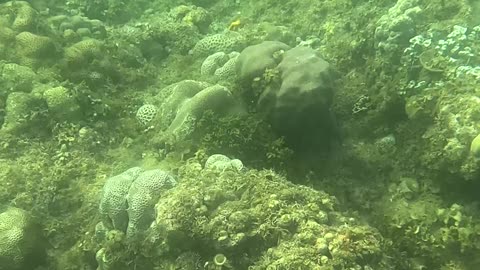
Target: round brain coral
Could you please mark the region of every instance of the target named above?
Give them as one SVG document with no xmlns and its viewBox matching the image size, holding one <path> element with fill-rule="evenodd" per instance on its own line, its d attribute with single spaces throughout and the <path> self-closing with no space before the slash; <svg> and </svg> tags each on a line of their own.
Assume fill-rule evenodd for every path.
<svg viewBox="0 0 480 270">
<path fill-rule="evenodd" d="M 147 104 L 146 104 L 142 106 L 137 110 L 136 117 L 139 122 L 145 126 L 146 126 L 153 120 L 157 113 L 157 109 L 155 105 Z"/>
<path fill-rule="evenodd" d="M 102 190 L 102 197 L 100 202 L 99 211 L 104 225 L 109 229 L 116 229 L 122 231 L 126 231 L 128 220 L 127 207 L 128 209 L 126 198 L 129 189 L 132 183 L 143 170 L 138 167 L 133 167 L 118 175 L 108 178 Z"/>
<path fill-rule="evenodd" d="M 139 231 L 143 231 L 147 229 L 155 219 L 155 214 L 154 207 L 162 193 L 163 192 L 175 186 L 176 182 L 173 177 L 164 171 L 157 169 L 142 172 L 132 184 L 127 195 L 128 211 L 127 209 L 129 220 L 126 233 L 128 238 L 136 235 Z"/>
<path fill-rule="evenodd" d="M 69 66 L 74 68 L 78 68 L 88 63 L 96 57 L 100 56 L 102 52 L 102 42 L 95 39 L 85 39 L 74 44 L 66 49 L 64 56 L 66 61 Z"/>
<path fill-rule="evenodd" d="M 12 207 L 4 209 L 0 214 L 0 269 L 19 270 L 28 269 L 32 269 L 40 265 L 44 256 L 42 233 L 40 228 L 24 210 L 17 208 Z"/>
<path fill-rule="evenodd" d="M 37 11 L 30 6 L 27 2 L 20 1 L 15 5 L 18 5 L 15 19 L 12 24 L 12 28 L 15 30 L 20 31 L 31 30 L 34 28 L 36 21 Z"/>
<path fill-rule="evenodd" d="M 133 167 L 122 173 L 107 179 L 103 189 L 99 210 L 103 224 L 108 230 L 115 229 L 126 233 L 127 237 L 133 237 L 148 228 L 154 219 L 154 207 L 159 198 L 164 191 L 173 187 L 176 183 L 173 177 L 163 170 L 157 169 L 144 171 L 141 167 Z"/>
<path fill-rule="evenodd" d="M 242 41 L 242 36 L 236 32 L 228 32 L 224 34 L 216 34 L 208 36 L 204 38 L 197 42 L 192 51 L 193 55 L 203 56 L 212 54 L 216 52 L 228 52 L 232 51 L 237 47 L 241 45 Z"/>
<path fill-rule="evenodd" d="M 33 57 L 44 57 L 47 55 L 51 55 L 55 48 L 53 43 L 51 39 L 47 37 L 34 34 L 30 32 L 20 32 L 16 37 L 16 47 L 18 54 L 22 56 Z"/>
</svg>

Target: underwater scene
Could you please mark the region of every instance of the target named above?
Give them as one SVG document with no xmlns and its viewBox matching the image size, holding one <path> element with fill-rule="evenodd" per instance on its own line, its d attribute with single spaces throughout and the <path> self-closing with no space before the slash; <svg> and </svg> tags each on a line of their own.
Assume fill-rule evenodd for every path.
<svg viewBox="0 0 480 270">
<path fill-rule="evenodd" d="M 0 1 L 0 270 L 480 270 L 480 0 L 66 0 Z"/>
</svg>

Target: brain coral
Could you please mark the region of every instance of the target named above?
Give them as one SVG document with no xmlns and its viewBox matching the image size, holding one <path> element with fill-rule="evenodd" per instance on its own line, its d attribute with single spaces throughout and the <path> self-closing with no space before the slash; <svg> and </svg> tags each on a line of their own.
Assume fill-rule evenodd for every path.
<svg viewBox="0 0 480 270">
<path fill-rule="evenodd" d="M 139 167 L 133 167 L 122 173 L 112 177 L 107 180 L 103 188 L 102 197 L 100 202 L 99 211 L 102 218 L 103 225 L 108 229 L 115 229 L 126 233 L 127 237 L 131 237 L 148 228 L 154 217 L 153 213 L 155 204 L 162 192 L 172 187 L 176 184 L 175 180 L 167 173 L 159 169 L 149 170 L 145 171 Z"/>
<path fill-rule="evenodd" d="M 34 67 L 40 64 L 43 60 L 48 59 L 55 55 L 56 51 L 53 41 L 49 37 L 37 35 L 30 32 L 22 32 L 15 36 L 15 53 L 20 63 L 30 67 Z"/>
<path fill-rule="evenodd" d="M 209 35 L 197 42 L 192 51 L 192 54 L 195 55 L 204 56 L 212 54 L 216 52 L 230 52 L 234 50 L 238 47 L 242 45 L 243 38 L 239 33 L 235 32 L 226 32 L 228 33 Z"/>
<path fill-rule="evenodd" d="M 185 138 L 191 135 L 195 131 L 195 124 L 202 116 L 206 111 L 210 111 L 220 116 L 224 116 L 238 114 L 243 112 L 241 105 L 234 98 L 230 91 L 226 88 L 220 85 L 214 85 L 205 88 L 190 98 L 184 101 L 178 108 L 175 117 L 166 131 L 167 136 L 172 136 L 177 139 Z"/>
<path fill-rule="evenodd" d="M 137 110 L 136 117 L 139 122 L 145 126 L 146 126 L 153 120 L 157 113 L 157 109 L 155 105 L 147 104 L 146 104 L 142 106 Z"/>
<path fill-rule="evenodd" d="M 25 269 L 33 269 L 41 263 L 44 256 L 42 233 L 40 228 L 24 210 L 17 208 L 11 207 L 6 209 L 0 210 L 0 269 L 18 270 Z"/>
<path fill-rule="evenodd" d="M 134 236 L 139 232 L 147 229 L 155 219 L 154 211 L 154 207 L 159 198 L 161 193 L 175 186 L 176 182 L 173 177 L 164 171 L 157 169 L 142 172 L 131 185 L 126 198 L 127 199 L 128 207 L 127 213 L 128 213 L 129 220 L 126 232 L 128 237 Z"/>
</svg>

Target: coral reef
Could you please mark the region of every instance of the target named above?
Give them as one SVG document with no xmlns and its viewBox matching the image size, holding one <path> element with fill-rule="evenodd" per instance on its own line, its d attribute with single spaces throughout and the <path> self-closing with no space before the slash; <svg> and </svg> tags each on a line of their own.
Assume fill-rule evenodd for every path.
<svg viewBox="0 0 480 270">
<path fill-rule="evenodd" d="M 480 269 L 478 192 L 480 171 L 479 50 L 478 1 L 458 0 L 335 1 L 295 0 L 227 1 L 51 0 L 43 1 L 0 1 L 0 208 L 0 270 L 59 269 L 71 270 L 174 269 L 194 270 L 245 269 Z"/>
</svg>

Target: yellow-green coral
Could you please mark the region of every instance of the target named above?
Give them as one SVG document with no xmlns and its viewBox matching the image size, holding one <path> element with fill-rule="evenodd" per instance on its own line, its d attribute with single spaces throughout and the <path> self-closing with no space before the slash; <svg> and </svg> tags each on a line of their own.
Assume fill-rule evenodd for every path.
<svg viewBox="0 0 480 270">
<path fill-rule="evenodd" d="M 48 106 L 48 110 L 52 113 L 54 117 L 59 119 L 66 120 L 70 119 L 73 117 L 78 116 L 79 111 L 79 107 L 74 97 L 70 94 L 68 89 L 62 86 L 58 86 L 60 87 L 56 87 L 48 89 L 44 92 L 43 96 Z"/>
<path fill-rule="evenodd" d="M 470 148 L 470 152 L 474 157 L 479 158 L 480 158 L 480 134 L 479 134 L 472 140 Z"/>
<path fill-rule="evenodd" d="M 0 21 L 0 43 L 9 43 L 15 40 L 15 35 L 16 35 L 15 31 L 11 29 L 11 28 L 4 24 Z"/>
<path fill-rule="evenodd" d="M 80 65 L 80 66 L 85 64 L 94 59 L 95 57 L 100 55 L 102 51 L 102 43 L 95 39 L 86 39 L 81 41 L 74 44 L 65 50 L 64 56 L 67 63 L 72 67 Z"/>
<path fill-rule="evenodd" d="M 34 28 L 36 21 L 36 16 L 37 12 L 26 2 L 21 1 L 16 3 L 23 3 L 19 5 L 18 4 L 17 12 L 16 16 L 12 24 L 12 28 L 15 30 L 20 31 L 32 30 Z"/>
<path fill-rule="evenodd" d="M 48 37 L 34 34 L 30 32 L 22 32 L 15 36 L 15 54 L 17 58 L 19 63 L 31 67 L 36 67 L 43 62 L 40 60 L 44 60 L 55 55 L 55 47 L 53 41 Z"/>
</svg>

